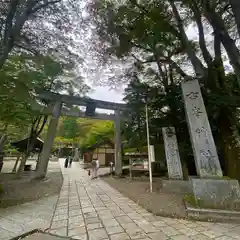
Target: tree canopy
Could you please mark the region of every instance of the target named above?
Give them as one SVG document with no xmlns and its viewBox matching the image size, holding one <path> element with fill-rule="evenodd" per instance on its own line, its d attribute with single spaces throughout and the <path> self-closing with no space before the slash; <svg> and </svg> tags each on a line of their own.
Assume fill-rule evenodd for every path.
<svg viewBox="0 0 240 240">
<path fill-rule="evenodd" d="M 51 55 L 70 65 L 80 61 L 81 59 L 75 48 L 79 47 L 75 43 L 72 33 L 76 36 L 79 36 L 81 32 L 80 26 L 82 21 L 82 8 L 83 2 L 81 1 L 70 0 L 40 1 L 39 0 L 9 1 L 1 0 L 0 9 L 0 70 L 8 58 L 8 56 L 16 52 L 27 52 L 34 55 L 38 54 Z"/>
<path fill-rule="evenodd" d="M 169 0 L 165 1 L 127 0 L 121 3 L 102 0 L 104 1 L 92 1 L 89 5 L 89 11 L 96 35 L 94 39 L 97 43 L 95 51 L 100 65 L 107 64 L 117 60 L 123 64 L 122 71 L 109 80 L 112 84 L 129 83 L 125 91 L 125 99 L 130 108 L 125 116 L 129 116 L 126 126 L 128 130 L 128 139 L 134 138 L 132 133 L 136 132 L 140 143 L 145 142 L 143 131 L 145 125 L 144 104 L 142 100 L 148 93 L 150 88 L 154 93 L 149 94 L 148 99 L 151 127 L 151 135 L 152 141 L 160 141 L 161 127 L 171 125 L 176 127 L 178 139 L 183 146 L 189 145 L 188 137 L 183 105 L 181 98 L 180 82 L 194 78 L 198 78 L 214 135 L 219 151 L 222 166 L 224 166 L 225 174 L 236 177 L 240 166 L 236 165 L 239 149 L 239 82 L 240 77 L 239 66 L 240 52 L 238 44 L 239 34 L 239 20 L 236 14 L 236 10 L 239 5 L 235 0 L 229 2 L 225 1 Z M 191 155 L 190 147 L 186 147 L 186 153 Z M 164 92 L 165 96 L 159 94 Z"/>
</svg>

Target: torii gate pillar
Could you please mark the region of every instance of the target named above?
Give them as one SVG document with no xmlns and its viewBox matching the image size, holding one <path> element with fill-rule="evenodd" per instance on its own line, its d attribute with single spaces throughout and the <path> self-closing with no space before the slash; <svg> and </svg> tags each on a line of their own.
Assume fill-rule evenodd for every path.
<svg viewBox="0 0 240 240">
<path fill-rule="evenodd" d="M 45 140 L 44 143 L 41 155 L 39 161 L 37 169 L 36 177 L 39 178 L 44 178 L 47 172 L 47 170 L 48 164 L 52 149 L 53 144 L 57 129 L 58 121 L 61 114 L 62 103 L 59 101 L 57 102 L 56 102 L 53 108 L 52 116 L 49 124 L 48 129 L 47 135 Z"/>
<path fill-rule="evenodd" d="M 120 121 L 121 123 L 120 114 L 120 110 L 115 110 L 115 122 L 114 120 L 115 126 L 115 173 L 117 176 L 121 176 L 122 174 L 122 154 L 121 149 L 122 151 L 121 140 L 121 132 Z"/>
</svg>

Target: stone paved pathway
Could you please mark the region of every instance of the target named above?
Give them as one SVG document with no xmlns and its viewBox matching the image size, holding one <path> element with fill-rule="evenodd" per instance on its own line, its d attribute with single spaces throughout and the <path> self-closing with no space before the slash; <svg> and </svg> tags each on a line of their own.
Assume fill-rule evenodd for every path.
<svg viewBox="0 0 240 240">
<path fill-rule="evenodd" d="M 31 231 L 35 229 L 39 229 L 44 230 L 49 228 L 49 224 L 52 218 L 58 196 L 56 195 L 36 201 L 23 204 L 17 206 L 11 207 L 4 209 L 0 209 L 0 240 L 7 240 L 20 235 L 26 232 Z"/>
<path fill-rule="evenodd" d="M 195 222 L 154 216 L 128 198 L 122 195 L 102 180 L 90 180 L 85 170 L 79 168 L 78 163 L 73 163 L 72 168 L 66 169 L 62 168 L 64 176 L 64 182 L 62 188 L 50 226 L 49 232 L 55 234 L 63 236 L 69 236 L 74 239 L 89 240 L 125 240 L 129 239 L 142 240 L 150 239 L 157 240 L 186 240 L 191 239 L 198 240 L 207 240 L 211 239 L 222 240 L 227 240 L 240 239 L 240 224 L 232 224 Z"/>
</svg>

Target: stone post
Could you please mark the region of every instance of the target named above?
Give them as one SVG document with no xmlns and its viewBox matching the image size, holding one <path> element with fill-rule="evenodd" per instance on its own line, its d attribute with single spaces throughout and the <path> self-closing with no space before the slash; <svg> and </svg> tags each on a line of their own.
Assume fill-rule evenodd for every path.
<svg viewBox="0 0 240 240">
<path fill-rule="evenodd" d="M 74 160 L 75 162 L 79 162 L 79 153 L 78 148 L 75 148 L 74 156 Z"/>
<path fill-rule="evenodd" d="M 220 178 L 223 176 L 222 171 L 218 157 L 216 148 L 209 122 L 202 96 L 200 86 L 197 80 L 190 80 L 181 83 L 187 121 L 196 165 L 197 172 L 201 179 L 191 179 L 193 193 L 196 201 L 200 201 L 204 204 L 201 208 L 216 208 L 223 209 L 227 206 L 237 206 L 240 202 L 240 190 L 238 180 L 226 180 Z"/>
<path fill-rule="evenodd" d="M 202 178 L 222 177 L 223 176 L 215 144 L 210 126 L 208 118 L 203 100 L 200 87 L 198 80 L 192 80 L 183 82 L 181 85 L 185 107 L 186 116 L 194 155 L 196 167 L 198 175 Z"/>
<path fill-rule="evenodd" d="M 177 140 L 174 127 L 163 127 L 162 130 L 163 135 L 165 152 L 167 164 L 168 172 L 169 179 L 174 179 L 183 180 L 183 174 L 182 167 L 180 159 L 179 151 L 178 147 Z"/>
<path fill-rule="evenodd" d="M 120 125 L 121 121 L 120 116 L 120 110 L 115 110 L 115 144 L 115 173 L 117 176 L 121 176 L 122 174 L 122 160 L 121 143 L 121 130 Z"/>
<path fill-rule="evenodd" d="M 39 161 L 39 165 L 37 171 L 36 177 L 39 178 L 44 178 L 46 174 L 50 155 L 51 153 L 54 140 L 57 129 L 58 121 L 61 114 L 62 103 L 59 101 L 57 102 L 56 102 L 53 108 L 53 111 L 51 119 L 49 124 L 48 129 L 47 135 L 45 140 L 44 143 L 41 155 Z"/>
</svg>

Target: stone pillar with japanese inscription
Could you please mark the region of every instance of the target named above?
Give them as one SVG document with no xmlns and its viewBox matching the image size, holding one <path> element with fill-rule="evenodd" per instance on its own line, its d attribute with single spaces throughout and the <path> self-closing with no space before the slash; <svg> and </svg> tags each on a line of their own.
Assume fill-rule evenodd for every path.
<svg viewBox="0 0 240 240">
<path fill-rule="evenodd" d="M 197 172 L 200 177 L 203 178 L 221 177 L 223 175 L 218 156 L 215 143 L 213 137 L 209 122 L 204 103 L 201 92 L 200 86 L 198 80 L 189 80 L 191 81 L 186 81 L 181 84 L 186 115 L 190 136 L 192 146 L 194 155 Z"/>
<path fill-rule="evenodd" d="M 183 174 L 182 167 L 180 159 L 179 151 L 177 141 L 175 130 L 175 128 L 173 127 L 163 127 L 162 130 L 163 135 L 165 152 L 169 179 L 176 179 L 183 180 Z"/>
</svg>

